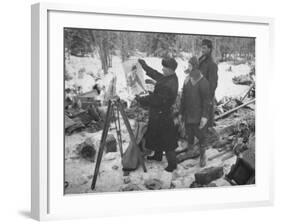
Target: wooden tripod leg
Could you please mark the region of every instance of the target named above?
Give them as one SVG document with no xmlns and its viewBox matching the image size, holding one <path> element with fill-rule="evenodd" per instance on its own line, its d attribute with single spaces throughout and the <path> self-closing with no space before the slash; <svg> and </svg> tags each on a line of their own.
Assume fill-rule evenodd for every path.
<svg viewBox="0 0 281 224">
<path fill-rule="evenodd" d="M 137 147 L 136 148 L 138 151 L 138 159 L 143 168 L 144 172 L 148 172 L 147 171 L 142 154 L 140 149 L 137 143 L 134 135 L 130 125 L 129 121 L 121 103 L 119 102 L 121 101 L 117 101 L 117 105 L 118 109 L 119 110 L 124 121 L 126 127 L 129 133 L 131 142 L 133 143 L 133 147 Z"/>
<path fill-rule="evenodd" d="M 119 114 L 119 110 L 117 107 L 117 116 L 118 128 L 120 132 L 119 131 L 120 135 L 119 138 L 120 136 L 120 140 L 119 140 L 121 144 L 120 143 L 121 147 L 121 149 L 120 147 L 122 158 L 123 156 L 123 151 L 122 140 L 121 129 L 120 118 Z"/>
<path fill-rule="evenodd" d="M 115 111 L 114 107 L 113 109 L 113 117 L 115 125 L 117 135 L 119 147 L 120 152 L 121 156 L 122 159 L 123 157 L 123 150 L 122 145 L 121 132 L 120 124 L 119 122 L 119 126 L 117 126 L 117 121 L 115 120 L 120 118 L 118 117 L 117 119 L 118 114 L 117 116 L 115 115 Z M 118 113 L 118 109 L 116 109 L 117 110 L 116 112 Z"/>
<path fill-rule="evenodd" d="M 102 135 L 100 144 L 97 158 L 95 167 L 94 174 L 92 181 L 91 189 L 94 190 L 95 188 L 97 178 L 99 171 L 100 165 L 102 158 L 103 153 L 106 142 L 106 140 L 110 124 L 112 113 L 112 102 L 109 100 L 107 112 L 105 121 L 105 125 L 104 126 Z"/>
</svg>

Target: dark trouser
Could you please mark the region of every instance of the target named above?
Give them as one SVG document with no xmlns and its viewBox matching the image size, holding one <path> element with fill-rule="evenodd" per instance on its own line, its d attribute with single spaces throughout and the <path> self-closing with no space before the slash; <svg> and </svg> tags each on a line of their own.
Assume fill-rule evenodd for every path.
<svg viewBox="0 0 281 224">
<path fill-rule="evenodd" d="M 202 146 L 205 142 L 205 133 L 206 125 L 203 129 L 199 129 L 199 124 L 186 124 L 186 132 L 188 136 L 188 138 L 187 140 L 189 145 L 193 145 L 195 137 L 199 140 L 199 145 Z"/>
<path fill-rule="evenodd" d="M 173 167 L 173 168 L 177 167 L 177 161 L 176 154 L 174 150 L 168 150 L 170 151 L 165 151 L 166 159 L 167 157 L 168 165 L 169 167 Z M 160 160 L 162 159 L 163 155 L 163 151 L 155 151 L 154 156 Z"/>
<path fill-rule="evenodd" d="M 216 101 L 214 97 L 212 100 L 211 106 L 210 104 L 209 115 L 208 124 L 207 124 L 210 128 L 214 126 L 214 122 L 215 108 Z"/>
</svg>

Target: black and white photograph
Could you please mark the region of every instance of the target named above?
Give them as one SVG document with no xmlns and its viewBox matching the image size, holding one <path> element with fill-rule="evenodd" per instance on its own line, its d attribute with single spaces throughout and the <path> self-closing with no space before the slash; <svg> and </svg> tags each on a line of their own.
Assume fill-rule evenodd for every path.
<svg viewBox="0 0 281 224">
<path fill-rule="evenodd" d="M 256 38 L 248 36 L 224 36 L 203 34 L 149 32 L 120 30 L 106 30 L 85 28 L 65 27 L 63 39 L 64 49 L 64 138 L 64 170 L 64 194 L 76 194 L 137 191 L 167 190 L 197 188 L 233 187 L 241 185 L 255 185 L 255 87 L 256 75 L 255 70 Z"/>
</svg>

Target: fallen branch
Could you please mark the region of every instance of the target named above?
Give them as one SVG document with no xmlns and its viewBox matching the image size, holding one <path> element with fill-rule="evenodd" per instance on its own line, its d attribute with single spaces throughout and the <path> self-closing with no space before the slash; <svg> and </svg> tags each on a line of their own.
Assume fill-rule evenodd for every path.
<svg viewBox="0 0 281 224">
<path fill-rule="evenodd" d="M 221 161 L 223 162 L 237 155 L 232 152 L 231 153 L 222 158 Z"/>
<path fill-rule="evenodd" d="M 218 120 L 238 110 L 239 109 L 240 109 L 250 104 L 255 102 L 255 99 L 253 99 L 241 105 L 226 112 L 216 117 L 215 120 Z"/>
<path fill-rule="evenodd" d="M 177 155 L 183 153 L 183 152 L 187 152 L 188 150 L 187 146 L 186 148 L 176 151 L 175 152 Z"/>
<path fill-rule="evenodd" d="M 224 155 L 232 151 L 232 149 L 228 149 L 226 150 L 221 152 L 208 158 L 209 162 L 210 161 Z"/>
<path fill-rule="evenodd" d="M 252 89 L 255 85 L 255 83 L 254 84 L 253 82 L 247 91 L 244 95 L 241 100 L 242 103 L 244 100 Z"/>
<path fill-rule="evenodd" d="M 200 154 L 199 150 L 191 150 L 193 151 L 188 151 L 185 153 L 178 154 L 176 158 L 177 158 L 178 163 L 180 163 L 186 160 L 190 159 L 194 159 L 200 156 Z"/>
</svg>

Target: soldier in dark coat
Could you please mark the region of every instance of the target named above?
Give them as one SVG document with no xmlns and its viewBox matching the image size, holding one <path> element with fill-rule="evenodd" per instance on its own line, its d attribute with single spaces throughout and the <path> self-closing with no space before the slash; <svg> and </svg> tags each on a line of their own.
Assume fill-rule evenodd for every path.
<svg viewBox="0 0 281 224">
<path fill-rule="evenodd" d="M 214 122 L 214 113 L 215 95 L 216 87 L 217 89 L 218 76 L 217 71 L 218 73 L 218 67 L 216 63 L 214 61 L 212 57 L 212 51 L 213 47 L 211 41 L 205 38 L 202 42 L 202 55 L 199 59 L 199 69 L 205 78 L 208 80 L 210 89 L 210 96 L 211 102 L 209 118 L 208 126 L 213 128 Z"/>
<path fill-rule="evenodd" d="M 156 81 L 155 87 L 153 92 L 147 96 L 139 98 L 137 96 L 137 101 L 143 106 L 149 107 L 149 120 L 147 133 L 145 135 L 146 143 L 146 147 L 154 151 L 155 151 L 153 156 L 148 157 L 149 161 L 150 160 L 162 161 L 163 152 L 164 150 L 168 163 L 168 167 L 164 169 L 169 172 L 171 172 L 177 168 L 177 162 L 175 150 L 178 146 L 177 141 L 177 133 L 175 125 L 173 121 L 172 112 L 172 106 L 175 102 L 178 92 L 178 79 L 175 71 L 177 67 L 177 62 L 172 58 L 167 59 L 163 59 L 162 62 L 163 70 L 162 68 L 163 74 L 153 69 L 146 64 L 144 60 L 140 59 L 139 58 L 139 62 L 146 73 L 150 77 Z"/>
<path fill-rule="evenodd" d="M 188 147 L 190 150 L 193 146 L 195 136 L 199 140 L 200 152 L 200 166 L 203 167 L 206 165 L 206 160 L 204 144 L 205 138 L 205 128 L 206 130 L 209 115 L 210 103 L 209 84 L 207 80 L 201 73 L 198 68 L 198 61 L 196 57 L 192 57 L 189 61 L 189 75 L 186 79 L 183 86 L 181 100 L 181 105 L 180 109 L 181 119 L 185 124 L 186 132 L 188 136 Z"/>
</svg>

